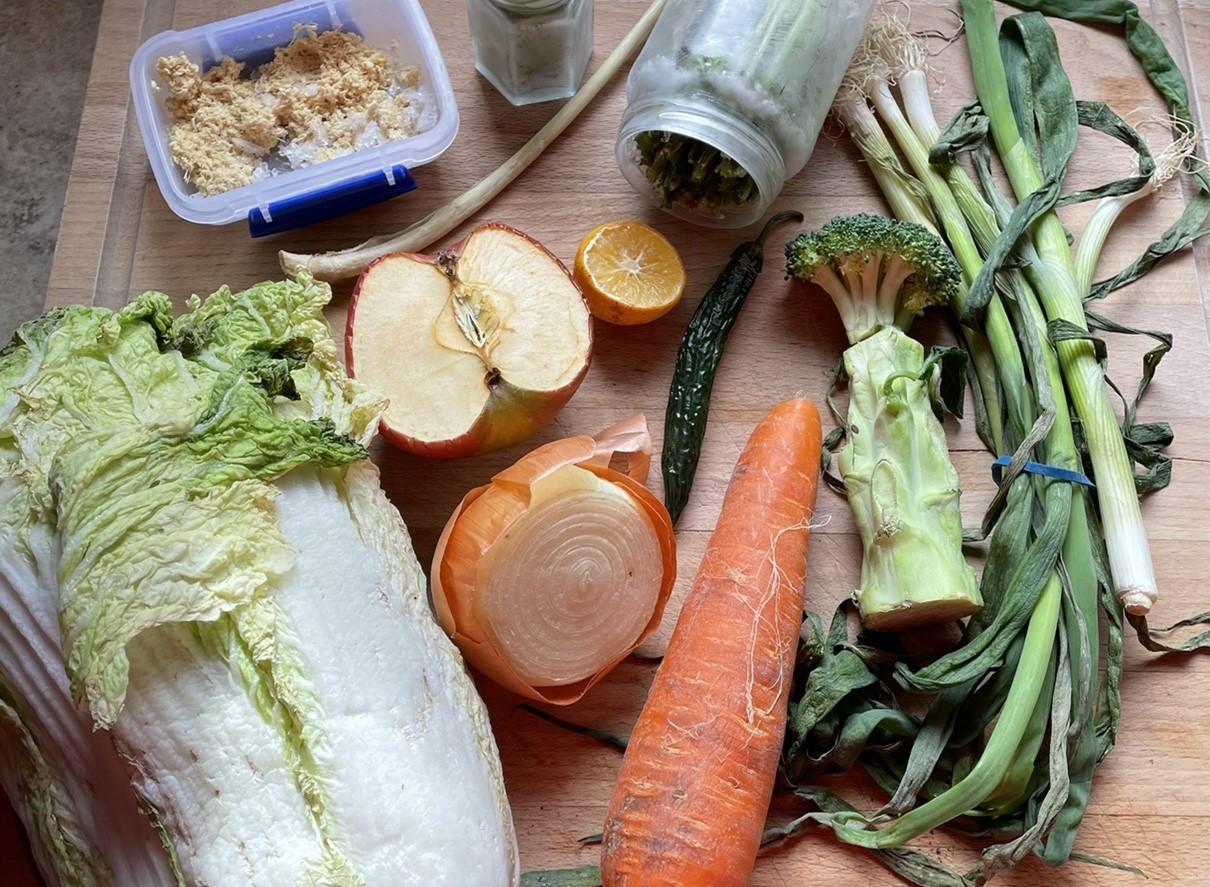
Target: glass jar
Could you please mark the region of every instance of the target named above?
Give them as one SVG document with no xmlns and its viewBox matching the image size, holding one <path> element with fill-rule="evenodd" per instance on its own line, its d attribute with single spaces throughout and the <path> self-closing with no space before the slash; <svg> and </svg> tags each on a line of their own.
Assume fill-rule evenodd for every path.
<svg viewBox="0 0 1210 887">
<path fill-rule="evenodd" d="M 623 174 L 639 192 L 649 194 L 674 215 L 717 227 L 740 227 L 761 219 L 788 180 L 805 166 L 873 8 L 874 0 L 670 0 L 629 75 L 628 102 L 616 143 L 616 157 Z"/>
<path fill-rule="evenodd" d="M 577 91 L 592 53 L 594 0 L 467 0 L 470 31 L 477 70 L 515 106 L 570 97 Z"/>
</svg>

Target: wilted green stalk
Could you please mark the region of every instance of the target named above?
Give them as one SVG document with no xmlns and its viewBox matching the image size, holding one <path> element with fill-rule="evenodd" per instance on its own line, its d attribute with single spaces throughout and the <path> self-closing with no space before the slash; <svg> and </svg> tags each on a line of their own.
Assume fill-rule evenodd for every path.
<svg viewBox="0 0 1210 887">
<path fill-rule="evenodd" d="M 1091 684 L 1083 689 L 1086 694 L 1079 738 L 1068 766 L 1072 778 L 1090 777 L 1094 762 L 1089 757 L 1094 744 L 1092 732 L 1092 703 L 1096 696 L 1096 674 L 1099 664 L 1099 581 L 1094 560 L 1092 534 L 1088 521 L 1086 489 L 1074 487 L 1072 506 L 1061 555 L 1069 589 L 1084 626 L 1065 624 L 1072 674 L 1072 693 L 1079 694 L 1082 668 L 1089 668 Z M 1031 336 L 1040 350 L 1055 419 L 1047 439 L 1046 458 L 1051 465 L 1073 471 L 1082 471 L 1082 460 L 1074 435 L 1074 429 L 1057 354 L 1046 337 L 1046 319 L 1031 287 L 1023 280 L 1015 293 L 1021 325 L 1028 324 L 1032 331 L 1022 333 Z M 1003 787 L 1007 796 L 1015 796 L 1019 806 L 1027 801 L 1031 765 L 1041 744 L 1040 735 L 1032 750 L 1023 751 Z M 1087 800 L 1085 795 L 1070 802 L 1079 808 L 1074 817 L 1078 823 Z M 1048 711 L 1034 714 L 1036 719 L 1050 720 Z M 1072 717 L 1081 717 L 1077 710 Z"/>
<path fill-rule="evenodd" d="M 638 133 L 634 140 L 640 163 L 648 180 L 655 189 L 664 205 L 683 203 L 707 206 L 717 211 L 746 203 L 758 193 L 756 183 L 743 167 L 725 153 L 707 143 L 674 133 L 658 131 Z"/>
</svg>

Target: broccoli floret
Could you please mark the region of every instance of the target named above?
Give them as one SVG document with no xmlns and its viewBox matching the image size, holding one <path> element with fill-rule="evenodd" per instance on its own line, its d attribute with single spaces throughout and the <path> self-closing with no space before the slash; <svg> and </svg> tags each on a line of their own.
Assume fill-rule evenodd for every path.
<svg viewBox="0 0 1210 887">
<path fill-rule="evenodd" d="M 798 236 L 786 246 L 788 276 L 820 285 L 833 300 L 843 320 L 850 343 L 855 343 L 888 326 L 906 327 L 914 316 L 930 305 L 955 300 L 963 281 L 958 263 L 940 238 L 921 225 L 865 213 L 852 216 L 835 218 L 816 232 Z"/>
</svg>

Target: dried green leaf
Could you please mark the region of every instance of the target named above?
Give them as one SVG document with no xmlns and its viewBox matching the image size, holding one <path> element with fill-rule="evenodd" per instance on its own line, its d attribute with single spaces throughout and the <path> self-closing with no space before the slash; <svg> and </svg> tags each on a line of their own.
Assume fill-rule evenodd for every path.
<svg viewBox="0 0 1210 887">
<path fill-rule="evenodd" d="M 905 768 L 904 774 L 890 800 L 876 814 L 897 816 L 914 806 L 921 790 L 932 775 L 948 744 L 956 723 L 961 706 L 974 688 L 975 681 L 968 682 L 945 689 L 934 698 L 916 735 Z"/>
<path fill-rule="evenodd" d="M 1050 341 L 1055 344 L 1067 341 L 1087 341 L 1091 343 L 1097 360 L 1104 364 L 1108 356 L 1107 347 L 1104 340 L 1094 335 L 1084 328 L 1064 319 L 1055 319 L 1048 322 L 1047 329 Z"/>
<path fill-rule="evenodd" d="M 929 380 L 931 398 L 934 404 L 934 410 L 939 420 L 944 420 L 942 408 L 959 419 L 963 419 L 963 408 L 965 396 L 965 382 L 967 366 L 969 362 L 967 352 L 959 347 L 934 346 L 927 357 L 920 376 Z"/>
<path fill-rule="evenodd" d="M 1155 636 L 1166 634 L 1178 629 L 1202 625 L 1210 625 L 1210 611 L 1182 619 L 1164 628 L 1150 629 L 1146 617 L 1128 614 L 1127 618 L 1134 629 L 1141 644 L 1149 651 L 1160 653 L 1187 653 L 1201 651 L 1210 649 L 1210 630 L 1201 632 L 1177 644 L 1170 644 L 1160 640 Z"/>
<path fill-rule="evenodd" d="M 1113 137 L 1132 148 L 1138 156 L 1138 173 L 1092 188 L 1066 194 L 1059 199 L 1058 207 L 1067 206 L 1114 196 L 1120 196 L 1135 192 L 1146 185 L 1155 169 L 1155 162 L 1145 141 L 1135 128 L 1131 126 L 1103 102 L 1078 100 L 1076 106 L 1080 125 Z"/>
<path fill-rule="evenodd" d="M 520 880 L 521 887 L 602 887 L 602 874 L 599 866 L 587 866 L 582 868 L 557 870 L 533 871 L 523 873 Z"/>
<path fill-rule="evenodd" d="M 986 143 L 989 131 L 989 121 L 977 99 L 962 108 L 946 126 L 930 150 L 929 163 L 936 165 L 950 165 L 957 162 L 960 155 L 973 151 L 978 146 Z"/>
<path fill-rule="evenodd" d="M 903 879 L 920 887 L 974 887 L 973 882 L 951 870 L 929 855 L 907 848 L 869 851 L 872 857 Z M 840 813 L 853 813 L 857 810 L 833 792 L 819 787 L 802 787 L 793 790 L 796 797 L 812 805 L 818 811 L 805 814 L 781 829 L 782 835 L 779 840 L 797 835 L 814 825 L 828 826 L 833 815 Z"/>
</svg>

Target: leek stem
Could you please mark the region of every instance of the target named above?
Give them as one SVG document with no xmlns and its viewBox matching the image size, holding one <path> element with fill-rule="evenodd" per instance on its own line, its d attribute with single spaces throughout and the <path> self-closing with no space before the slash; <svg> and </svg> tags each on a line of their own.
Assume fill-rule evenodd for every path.
<svg viewBox="0 0 1210 887">
<path fill-rule="evenodd" d="M 896 218 L 919 224 L 940 236 L 934 215 L 925 197 L 912 191 L 895 169 L 898 159 L 886 135 L 864 96 L 854 91 L 847 91 L 836 103 L 835 110 L 851 139 L 861 152 L 870 170 Z"/>
<path fill-rule="evenodd" d="M 1196 156 L 1199 142 L 1196 130 L 1191 125 L 1174 120 L 1175 139 L 1153 157 L 1154 167 L 1144 185 L 1130 193 L 1102 199 L 1081 236 L 1075 255 L 1076 281 L 1082 294 L 1088 294 L 1091 290 L 1098 262 L 1110 230 L 1124 211 L 1134 203 L 1154 193 L 1185 169 L 1190 159 Z"/>
<path fill-rule="evenodd" d="M 1086 688 L 1092 699 L 1096 694 L 1095 672 L 1099 654 L 1099 583 L 1093 558 L 1093 544 L 1088 523 L 1084 490 L 1076 486 L 1061 554 L 1072 596 L 1086 626 L 1082 634 L 1074 623 L 1066 626 L 1072 680 L 1073 718 L 1077 716 L 1077 701 L 1089 706 L 1089 700 L 1075 698 L 1081 688 L 1081 663 L 1088 662 L 1093 673 L 1091 686 Z M 1031 325 L 1033 339 L 1041 348 L 1046 378 L 1037 384 L 1049 384 L 1055 419 L 1045 447 L 1045 458 L 1050 464 L 1079 471 L 1081 461 L 1074 434 L 1057 355 L 1046 337 L 1046 320 L 1032 289 L 1023 280 L 1014 292 L 1020 324 Z M 1041 741 L 1035 734 L 1049 722 L 1050 707 L 1039 705 L 1027 734 L 1031 741 L 1023 743 L 995 795 L 995 802 L 1006 810 L 1017 809 L 1027 799 Z M 1085 707 L 1079 728 L 1080 734 L 1069 770 L 1074 775 L 1088 765 L 1094 738 L 1089 728 L 1093 711 Z"/>
<path fill-rule="evenodd" d="M 1091 289 L 1098 262 L 1110 230 L 1127 207 L 1139 199 L 1152 193 L 1157 188 L 1153 180 L 1137 191 L 1128 194 L 1101 200 L 1080 237 L 1074 260 L 1077 287 L 1081 293 L 1087 294 Z"/>
<path fill-rule="evenodd" d="M 886 125 L 913 171 L 928 190 L 939 220 L 944 228 L 954 254 L 969 278 L 971 269 L 982 267 L 982 258 L 959 207 L 945 182 L 929 164 L 927 149 L 915 133 L 891 91 L 889 83 L 884 78 L 876 78 L 872 83 L 870 98 L 879 116 Z"/>
<path fill-rule="evenodd" d="M 1128 613 L 1145 616 L 1156 598 L 1157 588 L 1148 541 L 1135 488 L 1133 470 L 1092 342 L 1069 339 L 1056 344 L 1060 366 L 1083 426 L 1097 486 L 1097 496 L 1116 593 Z M 1037 161 L 1021 138 L 1010 101 L 1005 72 L 999 49 L 993 0 L 962 0 L 971 60 L 978 97 L 989 120 L 991 134 L 1015 195 L 1022 201 L 1044 184 Z M 1040 259 L 1027 265 L 1025 271 L 1037 291 L 1049 320 L 1063 320 L 1087 330 L 1082 298 L 1065 230 L 1053 211 L 1036 221 L 1031 234 Z"/>
</svg>

